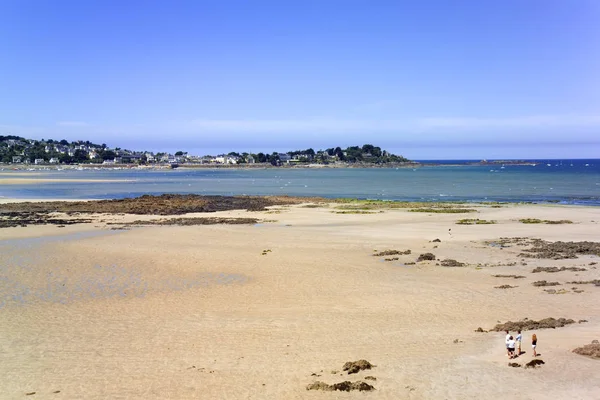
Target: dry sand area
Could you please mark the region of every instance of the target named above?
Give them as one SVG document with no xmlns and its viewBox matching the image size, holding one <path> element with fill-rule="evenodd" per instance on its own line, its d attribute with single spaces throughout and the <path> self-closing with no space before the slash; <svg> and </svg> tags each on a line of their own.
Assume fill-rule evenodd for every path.
<svg viewBox="0 0 600 400">
<path fill-rule="evenodd" d="M 124 225 L 134 221 L 166 220 L 175 216 L 129 215 L 72 215 L 93 220 L 82 224 L 17 226 L 0 228 L 0 399 L 40 398 L 97 399 L 482 399 L 600 399 L 599 360 L 573 353 L 574 349 L 600 338 L 600 287 L 592 282 L 600 278 L 600 256 L 556 251 L 548 258 L 529 257 L 530 240 L 500 240 L 519 237 L 549 241 L 597 241 L 600 230 L 600 209 L 591 207 L 524 205 L 480 205 L 472 213 L 410 212 L 408 208 L 320 203 L 310 206 L 295 204 L 270 207 L 268 211 L 224 211 L 176 215 L 182 217 L 256 218 L 247 224 Z M 524 331 L 523 354 L 514 361 L 522 365 L 533 359 L 529 340 L 534 331 L 538 337 L 538 351 L 545 364 L 537 368 L 511 368 L 505 352 L 504 332 L 475 332 L 480 327 L 487 331 L 500 322 L 548 318 L 570 318 L 576 322 L 561 328 Z M 321 381 L 324 387 L 346 381 L 372 384 L 374 391 L 307 390 L 308 386 Z M 347 361 L 366 360 L 375 366 L 351 375 L 342 368 Z M 570 220 L 571 224 L 522 224 L 524 217 L 545 221 Z M 464 218 L 497 222 L 493 224 L 457 225 Z M 558 267 L 558 272 L 532 272 L 536 267 Z M 434 253 L 434 260 L 416 262 L 420 254 Z M 442 267 L 446 259 L 456 260 L 462 267 Z M 388 249 L 408 254 L 373 256 Z M 533 286 L 534 281 L 559 282 L 554 286 Z M 493 275 L 516 275 L 524 278 L 497 277 Z M 361 388 L 363 384 L 337 388 Z"/>
</svg>

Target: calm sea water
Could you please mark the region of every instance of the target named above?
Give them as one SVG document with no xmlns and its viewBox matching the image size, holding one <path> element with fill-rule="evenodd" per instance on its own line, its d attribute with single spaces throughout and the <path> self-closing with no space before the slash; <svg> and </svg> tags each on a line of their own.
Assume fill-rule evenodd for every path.
<svg viewBox="0 0 600 400">
<path fill-rule="evenodd" d="M 184 194 L 251 195 L 277 195 L 339 197 L 372 199 L 419 201 L 458 201 L 557 202 L 565 204 L 600 205 L 600 159 L 586 160 L 532 160 L 537 165 L 510 165 L 478 166 L 466 165 L 467 161 L 452 161 L 453 165 L 426 166 L 417 168 L 384 169 L 338 169 L 328 168 L 231 170 L 227 169 L 125 170 L 84 170 L 44 171 L 45 177 L 54 177 L 66 179 L 129 179 L 135 182 L 88 183 L 66 182 L 46 183 L 31 185 L 0 185 L 0 196 L 11 198 L 64 198 L 91 199 L 132 197 L 147 194 L 178 193 Z"/>
</svg>

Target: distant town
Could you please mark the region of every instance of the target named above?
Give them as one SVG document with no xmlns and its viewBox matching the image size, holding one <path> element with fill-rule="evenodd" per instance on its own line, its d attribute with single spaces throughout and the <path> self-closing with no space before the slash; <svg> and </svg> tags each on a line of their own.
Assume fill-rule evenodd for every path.
<svg viewBox="0 0 600 400">
<path fill-rule="evenodd" d="M 42 165 L 81 164 L 92 164 L 108 166 L 124 165 L 166 165 L 170 166 L 187 165 L 228 165 L 259 164 L 275 166 L 316 164 L 338 164 L 342 165 L 355 164 L 397 164 L 411 162 L 402 156 L 395 155 L 370 144 L 348 147 L 344 149 L 338 147 L 315 151 L 311 148 L 283 153 L 278 152 L 266 153 L 230 152 L 226 154 L 210 155 L 192 155 L 184 151 L 178 151 L 173 154 L 166 152 L 136 151 L 117 147 L 112 148 L 104 144 L 96 144 L 89 141 L 45 140 L 28 139 L 12 135 L 4 136 L 0 135 L 0 162 L 7 164 Z"/>
</svg>

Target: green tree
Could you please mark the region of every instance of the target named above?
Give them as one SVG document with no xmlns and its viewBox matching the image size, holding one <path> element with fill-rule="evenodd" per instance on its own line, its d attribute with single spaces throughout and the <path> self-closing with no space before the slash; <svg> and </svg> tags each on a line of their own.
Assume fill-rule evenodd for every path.
<svg viewBox="0 0 600 400">
<path fill-rule="evenodd" d="M 83 150 L 79 149 L 75 151 L 73 157 L 73 162 L 78 163 L 84 163 L 90 160 L 87 152 Z"/>
</svg>

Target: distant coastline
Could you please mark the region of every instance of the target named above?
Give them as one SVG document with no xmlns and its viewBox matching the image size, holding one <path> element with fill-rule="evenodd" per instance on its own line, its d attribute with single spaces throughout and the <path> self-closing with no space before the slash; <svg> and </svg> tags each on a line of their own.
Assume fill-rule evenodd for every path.
<svg viewBox="0 0 600 400">
<path fill-rule="evenodd" d="M 269 163 L 237 164 L 209 164 L 187 163 L 162 163 L 143 165 L 126 163 L 120 164 L 74 164 L 66 165 L 60 164 L 56 165 L 12 164 L 0 164 L 0 170 L 29 171 L 36 170 L 83 170 L 96 169 L 109 170 L 113 169 L 150 170 L 191 169 L 230 169 L 234 170 L 263 169 L 319 169 L 323 168 L 334 169 L 351 169 L 372 168 L 387 169 L 433 167 L 483 166 L 534 166 L 544 164 L 552 164 L 570 162 L 563 159 L 546 159 L 542 160 L 430 160 L 390 163 L 348 162 L 338 162 L 325 164 L 315 163 L 302 163 L 273 165 Z M 594 159 L 581 159 L 591 161 Z"/>
</svg>

